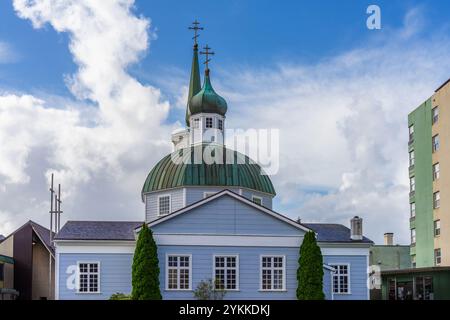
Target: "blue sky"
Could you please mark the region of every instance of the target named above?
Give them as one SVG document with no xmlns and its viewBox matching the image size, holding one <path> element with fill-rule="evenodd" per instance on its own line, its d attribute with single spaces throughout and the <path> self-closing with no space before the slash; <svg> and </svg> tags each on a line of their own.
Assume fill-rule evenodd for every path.
<svg viewBox="0 0 450 320">
<path fill-rule="evenodd" d="M 201 34 L 200 43 L 210 45 L 216 53 L 211 64 L 213 85 L 229 103 L 228 128 L 280 128 L 280 171 L 272 179 L 278 194 L 275 203 L 275 209 L 294 218 L 301 217 L 304 221 L 348 223 L 353 214 L 365 217 L 367 235 L 380 242 L 384 232 L 395 232 L 400 242 L 408 242 L 407 114 L 429 96 L 437 86 L 450 77 L 450 3 L 446 1 L 235 1 L 177 1 L 117 0 L 94 2 L 88 0 L 66 1 L 61 7 L 48 0 L 0 2 L 0 194 L 0 234 L 9 232 L 31 218 L 46 225 L 48 206 L 47 186 L 50 172 L 54 172 L 64 187 L 65 219 L 138 220 L 143 218 L 143 209 L 138 194 L 148 172 L 158 160 L 170 150 L 170 132 L 183 123 L 186 89 L 191 58 L 192 34 L 187 28 L 194 19 L 201 21 L 205 29 Z M 371 4 L 379 4 L 382 16 L 382 30 L 368 30 L 366 8 Z M 27 199 L 20 206 L 18 199 Z M 388 219 L 389 225 L 379 223 Z"/>
<path fill-rule="evenodd" d="M 161 1 L 137 0 L 135 6 L 135 14 L 151 18 L 152 24 L 151 30 L 156 34 L 157 40 L 152 42 L 150 52 L 136 65 L 131 66 L 131 71 L 142 81 L 154 84 L 158 82 L 158 72 L 174 67 L 187 71 L 190 63 L 189 49 L 191 42 L 190 33 L 186 28 L 195 17 L 206 27 L 200 38 L 201 44 L 208 43 L 216 52 L 213 65 L 224 69 L 241 65 L 247 65 L 257 67 L 267 67 L 283 61 L 287 62 L 316 63 L 322 59 L 326 59 L 377 37 L 386 29 L 399 27 L 406 12 L 410 9 L 419 6 L 427 17 L 427 25 L 423 32 L 424 38 L 430 35 L 448 21 L 450 9 L 449 1 L 356 1 L 352 0 L 336 1 L 285 1 L 281 3 L 274 1 L 197 1 L 193 2 L 169 0 Z M 40 30 L 33 30 L 28 20 L 19 19 L 15 13 L 11 1 L 0 1 L 0 39 L 10 45 L 16 57 L 14 63 L 1 65 L 0 86 L 27 91 L 45 91 L 63 95 L 71 95 L 62 79 L 62 75 L 75 72 L 77 68 L 68 49 L 68 37 L 67 33 L 59 34 L 48 25 Z M 366 8 L 374 2 L 382 8 L 382 19 L 383 31 L 371 31 L 366 28 Z M 143 74 L 155 74 L 155 76 L 143 76 Z"/>
</svg>

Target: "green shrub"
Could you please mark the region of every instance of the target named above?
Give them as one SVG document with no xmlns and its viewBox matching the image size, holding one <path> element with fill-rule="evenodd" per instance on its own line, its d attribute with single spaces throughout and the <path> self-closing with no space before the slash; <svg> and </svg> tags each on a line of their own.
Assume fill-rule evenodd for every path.
<svg viewBox="0 0 450 320">
<path fill-rule="evenodd" d="M 224 297 L 226 293 L 226 291 L 222 289 L 216 289 L 217 286 L 219 288 L 217 280 L 216 282 L 216 286 L 213 285 L 213 281 L 210 279 L 206 280 L 204 280 L 199 283 L 195 291 L 194 292 L 194 297 L 199 300 L 223 300 Z"/>
<path fill-rule="evenodd" d="M 138 238 L 134 255 L 132 269 L 132 293 L 131 298 L 134 300 L 161 300 L 162 298 L 160 290 L 159 275 L 160 274 L 159 263 L 156 244 L 154 240 L 152 232 L 145 223 L 144 223 L 140 232 Z"/>
<path fill-rule="evenodd" d="M 125 293 L 119 293 L 119 292 L 114 294 L 108 299 L 111 300 L 131 300 L 131 296 L 129 295 L 123 294 Z"/>
</svg>

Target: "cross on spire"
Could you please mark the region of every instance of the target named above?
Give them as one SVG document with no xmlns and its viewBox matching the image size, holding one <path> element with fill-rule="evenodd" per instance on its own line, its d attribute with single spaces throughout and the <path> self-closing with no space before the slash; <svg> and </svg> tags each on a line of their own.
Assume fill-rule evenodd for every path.
<svg viewBox="0 0 450 320">
<path fill-rule="evenodd" d="M 201 23 L 196 20 L 191 24 L 194 25 L 190 27 L 187 29 L 194 30 L 194 37 L 192 38 L 194 41 L 194 46 L 197 46 L 197 39 L 199 36 L 198 31 L 200 30 L 204 30 L 204 28 L 203 27 L 199 27 L 200 24 Z"/>
<path fill-rule="evenodd" d="M 207 45 L 203 48 L 205 50 L 200 52 L 201 55 L 205 55 L 205 61 L 204 63 L 206 67 L 206 70 L 209 70 L 208 63 L 212 60 L 208 57 L 211 55 L 214 55 L 215 53 L 211 51 L 208 50 L 212 49 Z"/>
</svg>

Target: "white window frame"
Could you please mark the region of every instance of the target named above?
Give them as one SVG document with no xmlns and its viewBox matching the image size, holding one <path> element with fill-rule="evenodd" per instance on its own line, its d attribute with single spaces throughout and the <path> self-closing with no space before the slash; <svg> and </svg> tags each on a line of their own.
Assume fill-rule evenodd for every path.
<svg viewBox="0 0 450 320">
<path fill-rule="evenodd" d="M 410 125 L 412 126 L 409 126 L 409 140 L 412 140 L 414 137 L 414 125 Z"/>
<path fill-rule="evenodd" d="M 101 294 L 101 266 L 100 261 L 89 261 L 79 260 L 81 261 L 77 261 L 77 265 L 76 290 L 77 294 Z M 97 264 L 97 272 L 92 274 L 97 274 L 98 283 L 97 284 L 97 291 L 80 291 L 80 274 L 81 276 L 80 268 L 80 264 L 88 264 L 88 272 L 87 271 L 88 279 L 88 290 L 90 290 L 90 281 L 89 276 L 91 273 L 89 270 L 90 266 L 89 265 L 92 264 Z"/>
<path fill-rule="evenodd" d="M 192 265 L 193 263 L 192 254 L 166 253 L 165 274 L 165 290 L 168 291 L 192 291 Z M 189 257 L 189 267 L 187 268 L 189 271 L 189 287 L 186 289 L 180 289 L 180 273 L 179 271 L 182 269 L 187 269 L 184 267 L 177 266 L 176 268 L 178 272 L 177 272 L 177 289 L 169 288 L 169 257 Z M 175 267 L 171 267 L 172 270 Z"/>
<path fill-rule="evenodd" d="M 415 244 L 416 242 L 416 230 L 417 229 L 413 228 L 411 230 L 411 244 Z"/>
<path fill-rule="evenodd" d="M 437 264 L 437 266 L 441 265 L 442 261 L 442 249 L 440 248 L 435 248 L 434 251 L 434 262 L 436 266 Z M 438 264 L 437 260 L 439 257 L 440 262 Z M 437 251 L 439 251 L 439 256 L 437 255 L 436 254 Z"/>
<path fill-rule="evenodd" d="M 216 274 L 216 258 L 218 257 L 231 258 L 235 258 L 236 260 L 236 267 L 234 268 L 236 271 L 236 288 L 234 289 L 227 289 L 226 286 L 227 275 L 226 271 L 229 269 L 234 269 L 226 267 L 226 259 L 225 262 L 225 266 L 223 269 L 225 270 L 224 275 L 225 275 L 224 282 L 225 286 L 224 291 L 239 291 L 239 270 L 240 272 L 239 263 L 239 255 L 237 254 L 214 254 L 213 257 L 213 272 L 212 274 L 213 284 L 215 288 Z"/>
<path fill-rule="evenodd" d="M 434 153 L 438 151 L 439 151 L 440 147 L 440 139 L 439 134 L 437 134 L 432 137 L 432 152 Z M 436 140 L 437 138 L 437 142 L 436 144 Z"/>
<path fill-rule="evenodd" d="M 203 194 L 203 199 L 207 198 L 216 194 L 218 192 L 210 191 L 205 191 Z"/>
<path fill-rule="evenodd" d="M 223 131 L 224 127 L 224 123 L 223 119 L 218 118 L 217 121 L 217 127 L 218 129 Z"/>
<path fill-rule="evenodd" d="M 409 166 L 411 167 L 415 165 L 415 151 L 413 150 L 409 152 Z"/>
<path fill-rule="evenodd" d="M 434 237 L 439 237 L 441 233 L 441 226 L 440 219 L 436 219 L 435 221 L 434 219 L 434 225 L 433 223 L 434 229 L 433 227 L 434 231 Z M 439 232 L 437 235 L 437 231 Z"/>
<path fill-rule="evenodd" d="M 205 117 L 205 129 L 210 129 L 214 128 L 214 117 L 210 116 L 212 117 L 209 116 L 207 117 Z M 211 120 L 211 125 L 209 128 L 208 125 L 208 120 Z"/>
<path fill-rule="evenodd" d="M 193 129 L 199 129 L 200 127 L 200 118 L 193 118 L 192 121 L 193 125 L 192 126 Z"/>
<path fill-rule="evenodd" d="M 411 202 L 413 203 L 410 203 L 410 217 L 413 218 L 416 216 L 416 206 L 415 202 Z"/>
<path fill-rule="evenodd" d="M 413 177 L 411 177 L 410 180 L 410 192 L 415 192 L 415 176 Z"/>
<path fill-rule="evenodd" d="M 263 292 L 281 292 L 286 291 L 286 257 L 285 255 L 269 254 L 262 254 L 264 255 L 260 255 L 260 273 L 259 277 L 260 281 L 260 288 L 259 290 Z M 274 282 L 273 270 L 276 270 L 275 269 L 272 262 L 272 268 L 271 266 L 270 270 L 272 270 L 272 276 L 271 283 L 272 289 L 263 289 L 263 259 L 264 257 L 273 258 L 282 258 L 283 267 L 282 268 L 283 275 L 282 280 L 282 288 L 280 289 L 273 289 L 273 280 Z M 265 267 L 264 269 L 268 269 L 270 268 Z M 275 268 L 278 269 L 280 268 Z"/>
<path fill-rule="evenodd" d="M 331 274 L 331 280 L 332 284 L 331 291 L 333 295 L 351 295 L 351 264 L 349 263 L 331 263 L 328 265 L 332 267 L 336 270 Z M 338 266 L 346 266 L 347 268 L 347 292 L 335 292 L 334 289 L 334 278 L 342 275 L 338 273 Z M 338 282 L 340 285 L 340 282 L 338 278 Z"/>
<path fill-rule="evenodd" d="M 440 208 L 440 191 L 437 191 L 433 193 L 433 208 L 436 209 Z"/>
<path fill-rule="evenodd" d="M 262 206 L 263 204 L 263 197 L 258 196 L 254 195 L 252 195 L 252 202 L 256 203 L 257 204 Z M 260 203 L 257 203 L 253 200 L 255 199 L 259 199 L 260 201 Z"/>
<path fill-rule="evenodd" d="M 439 162 L 435 162 L 437 163 L 433 164 L 432 169 L 433 167 L 433 181 L 435 181 L 439 179 L 440 177 L 440 164 Z M 437 169 L 437 170 L 434 169 L 438 168 Z"/>
<path fill-rule="evenodd" d="M 436 107 L 432 108 L 432 124 L 434 124 L 438 122 L 439 120 L 439 106 L 434 106 Z M 436 111 L 438 112 L 435 112 Z"/>
<path fill-rule="evenodd" d="M 166 216 L 172 212 L 172 203 L 171 194 L 160 194 L 162 195 L 158 195 L 157 200 L 157 215 L 160 216 Z M 166 214 L 161 214 L 160 211 L 160 198 L 164 198 L 162 197 L 169 197 L 169 212 Z"/>
</svg>

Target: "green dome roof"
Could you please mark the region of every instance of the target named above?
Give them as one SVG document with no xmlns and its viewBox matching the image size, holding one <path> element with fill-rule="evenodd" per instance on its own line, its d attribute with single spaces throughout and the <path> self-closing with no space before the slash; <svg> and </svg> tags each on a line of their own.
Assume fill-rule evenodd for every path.
<svg viewBox="0 0 450 320">
<path fill-rule="evenodd" d="M 202 160 L 200 164 L 196 164 L 194 160 L 198 158 L 202 159 L 203 152 L 208 145 L 200 145 L 176 151 L 164 157 L 151 171 L 146 180 L 142 190 L 142 194 L 155 191 L 179 187 L 190 186 L 209 186 L 232 187 L 242 187 L 274 195 L 276 194 L 270 178 L 263 172 L 260 166 L 248 157 L 236 151 L 228 149 L 223 146 L 215 146 L 209 145 L 208 148 L 213 148 L 209 154 L 213 154 L 220 155 L 224 160 L 222 164 L 207 164 Z M 226 162 L 226 158 L 235 160 Z M 195 153 L 200 156 L 194 156 Z"/>
<path fill-rule="evenodd" d="M 190 99 L 188 106 L 190 115 L 201 113 L 216 113 L 224 116 L 227 111 L 227 104 L 225 99 L 218 95 L 214 90 L 211 84 L 209 76 L 209 69 L 207 69 L 205 73 L 204 85 L 201 90 Z"/>
</svg>

